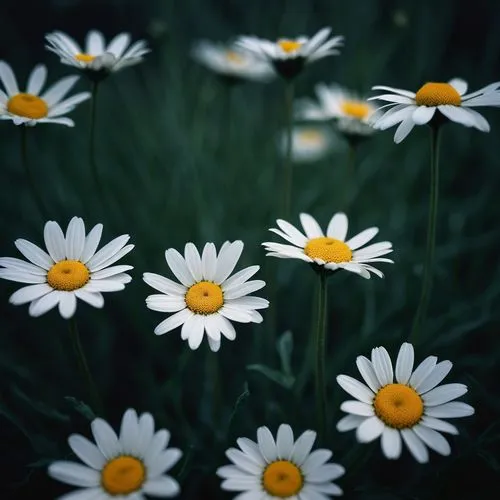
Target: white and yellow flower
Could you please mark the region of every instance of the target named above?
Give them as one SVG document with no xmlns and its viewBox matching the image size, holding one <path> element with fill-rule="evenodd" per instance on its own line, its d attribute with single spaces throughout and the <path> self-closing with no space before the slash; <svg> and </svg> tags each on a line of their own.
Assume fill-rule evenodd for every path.
<svg viewBox="0 0 500 500">
<path fill-rule="evenodd" d="M 310 214 L 302 213 L 300 219 L 305 235 L 288 222 L 280 219 L 276 221 L 279 229 L 271 228 L 270 230 L 292 244 L 285 244 L 270 242 L 263 243 L 268 256 L 297 259 L 319 266 L 331 271 L 342 269 L 352 272 L 369 280 L 370 272 L 382 278 L 384 274 L 370 264 L 380 262 L 393 263 L 393 261 L 382 256 L 392 252 L 392 243 L 385 241 L 362 247 L 373 239 L 379 231 L 377 227 L 370 227 L 346 241 L 348 226 L 347 216 L 343 213 L 335 213 L 327 226 L 326 237 L 316 220 Z"/>
<path fill-rule="evenodd" d="M 298 125 L 293 127 L 291 137 L 292 141 L 291 150 L 292 160 L 301 163 L 314 162 L 322 159 L 332 150 L 335 140 L 333 133 L 329 128 L 321 126 L 302 125 Z M 279 145 L 281 154 L 286 155 L 287 137 L 285 130 L 281 136 Z"/>
<path fill-rule="evenodd" d="M 227 44 L 217 43 L 206 40 L 200 40 L 194 44 L 191 53 L 192 57 L 198 62 L 215 73 L 234 80 L 249 80 L 267 82 L 271 80 L 275 75 L 272 65 L 267 61 L 258 58 L 250 52 L 242 49 L 234 44 Z"/>
<path fill-rule="evenodd" d="M 440 432 L 458 435 L 458 428 L 441 419 L 471 416 L 475 410 L 468 404 L 452 401 L 467 392 L 467 386 L 456 383 L 438 386 L 451 370 L 453 364 L 448 360 L 437 363 L 437 357 L 429 356 L 414 369 L 414 350 L 412 344 L 404 343 L 400 349 L 394 370 L 389 354 L 383 346 L 372 349 L 371 361 L 363 356 L 358 356 L 356 363 L 365 384 L 349 376 L 339 374 L 337 381 L 341 387 L 356 399 L 342 403 L 341 410 L 349 414 L 338 422 L 337 429 L 342 432 L 356 429 L 356 436 L 359 442 L 367 443 L 380 437 L 383 454 L 390 459 L 400 458 L 403 441 L 417 461 L 423 464 L 429 460 L 427 447 L 443 455 L 449 455 L 451 451 L 449 444 Z"/>
<path fill-rule="evenodd" d="M 146 302 L 148 308 L 160 312 L 175 313 L 157 325 L 153 333 L 162 335 L 182 325 L 181 338 L 187 340 L 191 349 L 196 349 L 201 345 L 205 331 L 211 351 L 218 352 L 221 342 L 221 334 L 229 340 L 235 340 L 236 332 L 231 321 L 246 323 L 250 322 L 259 323 L 264 320 L 257 310 L 266 308 L 270 305 L 266 299 L 247 295 L 264 287 L 266 282 L 259 280 L 247 281 L 259 270 L 259 266 L 250 266 L 230 276 L 238 262 L 244 246 L 242 241 L 224 242 L 218 254 L 214 243 L 206 243 L 201 256 L 194 243 L 186 243 L 183 256 L 174 248 L 166 249 L 165 256 L 168 266 L 179 281 L 178 283 L 160 275 L 152 273 L 144 273 L 143 278 L 145 282 L 162 293 L 148 296 Z"/>
<path fill-rule="evenodd" d="M 335 120 L 339 131 L 347 135 L 351 135 L 366 136 L 372 134 L 374 130 L 370 123 L 374 116 L 375 108 L 370 102 L 356 94 L 335 84 L 328 85 L 321 83 L 316 86 L 315 89 L 318 100 L 317 102 L 310 99 L 302 99 L 297 101 L 296 106 L 296 117 L 299 119 L 317 121 L 324 121 Z"/>
<path fill-rule="evenodd" d="M 294 500 L 325 500 L 332 496 L 342 496 L 342 489 L 333 482 L 345 473 L 345 469 L 340 465 L 328 462 L 333 453 L 326 449 L 318 449 L 311 451 L 316 438 L 316 432 L 308 430 L 301 434 L 296 441 L 291 427 L 283 423 L 278 429 L 276 441 L 268 428 L 264 426 L 257 429 L 257 443 L 245 437 L 236 440 L 240 449 L 231 448 L 226 451 L 226 455 L 233 465 L 228 465 L 218 468 L 217 475 L 224 479 L 221 486 L 222 490 L 244 492 L 234 498 L 245 500 L 269 500 L 275 498 Z"/>
<path fill-rule="evenodd" d="M 90 423 L 95 444 L 82 435 L 74 434 L 69 437 L 68 442 L 71 449 L 84 464 L 67 461 L 56 461 L 49 466 L 48 473 L 53 479 L 81 488 L 73 492 L 62 496 L 59 500 L 144 500 L 144 494 L 162 498 L 170 498 L 178 495 L 180 488 L 176 480 L 166 474 L 181 458 L 182 452 L 175 448 L 167 448 L 171 435 L 165 428 L 155 432 L 155 424 L 152 415 L 146 412 L 139 416 L 134 409 L 128 409 L 123 415 L 119 437 L 105 420 L 97 418 Z"/>
<path fill-rule="evenodd" d="M 77 105 L 91 97 L 89 92 L 78 93 L 64 100 L 63 99 L 79 78 L 78 76 L 70 76 L 63 78 L 47 89 L 44 93 L 40 94 L 46 82 L 47 70 L 44 65 L 37 65 L 30 74 L 25 93 L 19 90 L 17 80 L 10 66 L 5 61 L 0 61 L 0 79 L 5 90 L 0 89 L 0 119 L 13 121 L 15 125 L 33 126 L 39 123 L 54 123 L 74 127 L 74 121 L 64 115 L 73 110 Z"/>
<path fill-rule="evenodd" d="M 107 45 L 103 34 L 93 29 L 87 35 L 84 49 L 71 37 L 60 31 L 55 31 L 46 35 L 47 49 L 59 56 L 62 63 L 84 70 L 115 72 L 125 68 L 142 62 L 144 55 L 150 52 L 145 41 L 140 40 L 130 45 L 131 38 L 128 33 L 117 34 Z"/>
<path fill-rule="evenodd" d="M 311 38 L 301 36 L 293 39 L 289 38 L 281 38 L 276 41 L 272 41 L 252 36 L 242 36 L 235 42 L 241 47 L 272 63 L 279 74 L 286 78 L 292 78 L 298 75 L 302 70 L 304 65 L 331 55 L 337 55 L 340 53 L 337 49 L 343 46 L 343 36 L 336 36 L 330 39 L 331 28 L 323 28 Z"/>
<path fill-rule="evenodd" d="M 103 226 L 97 223 L 86 236 L 84 221 L 80 218 L 74 216 L 68 225 L 65 236 L 57 221 L 49 221 L 45 224 L 44 239 L 47 252 L 27 240 L 17 239 L 14 244 L 29 262 L 17 258 L 5 257 L 0 258 L 0 278 L 29 284 L 14 293 L 9 300 L 10 304 L 19 305 L 29 303 L 29 315 L 36 317 L 42 315 L 58 305 L 61 316 L 67 320 L 75 314 L 78 299 L 100 309 L 104 304 L 102 293 L 123 290 L 132 279 L 126 272 L 134 267 L 127 265 L 111 266 L 135 247 L 131 244 L 127 245 L 130 235 L 119 236 L 96 252 L 101 238 Z"/>
<path fill-rule="evenodd" d="M 372 97 L 369 100 L 378 100 L 390 102 L 379 110 L 390 108 L 373 122 L 373 127 L 380 130 L 385 130 L 399 123 L 394 138 L 395 143 L 400 143 L 411 131 L 415 125 L 425 125 L 433 120 L 452 121 L 468 127 L 473 127 L 483 132 L 489 132 L 490 126 L 483 116 L 471 108 L 483 106 L 500 106 L 500 82 L 493 83 L 473 93 L 466 94 L 468 85 L 463 79 L 455 78 L 446 83 L 436 82 L 429 82 L 423 85 L 416 93 L 410 91 L 384 86 L 373 86 L 372 90 L 382 90 L 392 92 Z"/>
</svg>

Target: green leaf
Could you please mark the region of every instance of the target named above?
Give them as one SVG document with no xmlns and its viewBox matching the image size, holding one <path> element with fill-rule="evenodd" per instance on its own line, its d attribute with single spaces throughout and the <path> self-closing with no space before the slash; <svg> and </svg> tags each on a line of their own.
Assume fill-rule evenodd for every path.
<svg viewBox="0 0 500 500">
<path fill-rule="evenodd" d="M 79 413 L 84 417 L 90 421 L 95 420 L 96 416 L 91 408 L 85 403 L 71 396 L 66 396 L 64 399 L 71 405 L 73 409 Z"/>
<path fill-rule="evenodd" d="M 289 329 L 279 337 L 276 346 L 280 357 L 282 372 L 293 379 L 291 367 L 291 359 L 293 348 L 293 338 L 292 333 Z"/>
<path fill-rule="evenodd" d="M 289 389 L 294 385 L 295 379 L 292 375 L 281 373 L 280 371 L 274 370 L 264 365 L 256 364 L 251 365 L 246 365 L 248 370 L 256 371 L 262 374 L 270 380 L 287 389 Z"/>
</svg>

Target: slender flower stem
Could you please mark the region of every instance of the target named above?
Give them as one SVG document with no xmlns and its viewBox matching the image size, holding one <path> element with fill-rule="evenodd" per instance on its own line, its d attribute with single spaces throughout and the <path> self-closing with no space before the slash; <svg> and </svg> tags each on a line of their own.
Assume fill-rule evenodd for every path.
<svg viewBox="0 0 500 500">
<path fill-rule="evenodd" d="M 78 327 L 74 317 L 69 320 L 69 329 L 75 355 L 77 359 L 78 366 L 82 377 L 85 381 L 94 413 L 99 414 L 102 410 L 102 404 L 95 384 L 91 374 L 81 342 Z"/>
<path fill-rule="evenodd" d="M 96 157 L 96 150 L 95 146 L 96 140 L 95 136 L 97 107 L 97 97 L 99 85 L 97 81 L 92 82 L 91 95 L 92 93 L 91 102 L 90 119 L 89 142 L 89 159 L 93 177 L 94 177 L 94 182 L 100 197 L 103 198 L 104 192 L 100 180 Z"/>
<path fill-rule="evenodd" d="M 31 191 L 34 200 L 41 215 L 44 220 L 48 219 L 47 211 L 40 195 L 38 192 L 36 183 L 33 176 L 28 159 L 27 140 L 27 128 L 25 125 L 21 125 L 20 127 L 21 133 L 21 160 Z"/>
<path fill-rule="evenodd" d="M 411 333 L 409 339 L 415 343 L 419 336 L 422 326 L 426 319 L 428 306 L 431 293 L 435 255 L 436 230 L 438 206 L 439 184 L 439 160 L 440 128 L 438 125 L 431 127 L 431 161 L 430 198 L 429 203 L 428 226 L 425 261 L 421 293 L 419 304 L 413 322 Z"/>
<path fill-rule="evenodd" d="M 286 82 L 285 93 L 285 103 L 286 137 L 284 172 L 285 179 L 284 184 L 284 212 L 283 216 L 287 219 L 290 214 L 293 179 L 292 148 L 293 106 L 295 88 L 293 80 L 291 80 Z"/>
<path fill-rule="evenodd" d="M 348 154 L 347 168 L 346 177 L 346 186 L 344 189 L 344 193 L 343 206 L 346 211 L 349 199 L 353 192 L 355 188 L 356 174 L 356 167 L 357 145 L 353 141 L 349 141 L 348 146 L 349 147 Z"/>
<path fill-rule="evenodd" d="M 318 300 L 317 318 L 316 339 L 316 355 L 315 374 L 316 394 L 317 416 L 317 428 L 320 441 L 324 441 L 326 437 L 326 396 L 325 373 L 326 335 L 327 283 L 326 284 L 327 275 L 323 268 L 319 273 L 319 284 L 317 300 Z"/>
</svg>

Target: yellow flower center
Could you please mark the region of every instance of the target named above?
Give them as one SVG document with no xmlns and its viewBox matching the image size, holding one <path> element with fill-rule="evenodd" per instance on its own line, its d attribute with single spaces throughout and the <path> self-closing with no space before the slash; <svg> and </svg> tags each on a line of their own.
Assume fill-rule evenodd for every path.
<svg viewBox="0 0 500 500">
<path fill-rule="evenodd" d="M 39 97 L 32 94 L 24 93 L 19 93 L 10 98 L 7 104 L 7 111 L 13 114 L 33 119 L 37 119 L 46 117 L 48 113 L 48 107 L 45 101 Z"/>
<path fill-rule="evenodd" d="M 53 265 L 49 270 L 47 274 L 47 282 L 53 289 L 67 291 L 72 291 L 82 287 L 90 280 L 90 273 L 87 267 L 82 262 L 74 260 L 63 260 Z"/>
<path fill-rule="evenodd" d="M 79 53 L 74 56 L 74 58 L 78 61 L 88 63 L 93 61 L 94 60 L 96 56 L 84 53 Z"/>
<path fill-rule="evenodd" d="M 105 491 L 111 495 L 126 495 L 134 492 L 140 489 L 145 480 L 146 474 L 145 468 L 142 462 L 138 459 L 128 456 L 119 456 L 106 464 L 102 470 L 101 475 L 101 484 Z"/>
<path fill-rule="evenodd" d="M 225 55 L 227 60 L 232 63 L 238 64 L 242 64 L 245 62 L 245 58 L 239 53 L 231 50 L 228 50 Z"/>
<path fill-rule="evenodd" d="M 431 106 L 448 105 L 461 106 L 461 99 L 460 95 L 454 87 L 447 83 L 439 83 L 431 82 L 423 85 L 418 91 L 415 98 L 417 106 Z"/>
<path fill-rule="evenodd" d="M 303 44 L 302 42 L 286 39 L 284 39 L 277 42 L 280 47 L 285 53 L 290 54 L 295 52 L 300 49 L 300 48 Z"/>
<path fill-rule="evenodd" d="M 309 240 L 304 249 L 305 254 L 313 259 L 320 259 L 328 263 L 337 263 L 350 262 L 352 259 L 352 252 L 348 245 L 341 241 L 340 240 L 328 237 L 321 237 L 315 238 Z"/>
<path fill-rule="evenodd" d="M 341 103 L 341 109 L 344 114 L 357 119 L 362 120 L 366 118 L 371 112 L 371 107 L 367 103 L 360 101 L 347 100 Z"/>
<path fill-rule="evenodd" d="M 223 292 L 220 286 L 214 283 L 206 281 L 201 281 L 191 286 L 188 290 L 185 296 L 185 301 L 188 308 L 193 312 L 197 314 L 208 315 L 217 312 L 224 304 Z"/>
<path fill-rule="evenodd" d="M 419 394 L 412 388 L 406 385 L 400 384 L 389 384 L 380 389 L 376 395 L 373 402 L 375 413 L 386 425 L 398 429 L 410 428 L 417 424 L 420 420 L 424 411 L 424 407 L 423 402 Z"/>
<path fill-rule="evenodd" d="M 324 144 L 324 136 L 321 132 L 311 129 L 300 131 L 297 135 L 298 140 L 304 145 L 311 146 L 320 146 Z"/>
<path fill-rule="evenodd" d="M 262 479 L 263 487 L 270 495 L 281 498 L 286 498 L 295 495 L 300 492 L 303 486 L 303 478 L 300 470 L 296 465 L 288 461 L 282 460 L 270 463 L 264 471 Z"/>
</svg>

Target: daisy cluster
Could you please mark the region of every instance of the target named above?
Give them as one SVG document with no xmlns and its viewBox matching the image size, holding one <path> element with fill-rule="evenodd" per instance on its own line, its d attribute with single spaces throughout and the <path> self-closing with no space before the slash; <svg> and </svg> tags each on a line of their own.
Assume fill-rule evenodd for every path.
<svg viewBox="0 0 500 500">
<path fill-rule="evenodd" d="M 339 405 L 345 416 L 335 424 L 338 432 L 354 431 L 359 444 L 380 439 L 382 453 L 389 459 L 399 459 L 405 446 L 418 463 L 429 462 L 429 450 L 449 456 L 452 447 L 442 434 L 458 435 L 458 429 L 446 420 L 473 415 L 474 408 L 458 399 L 468 391 L 462 383 L 440 384 L 451 371 L 452 363 L 430 355 L 416 365 L 413 344 L 404 341 L 394 361 L 383 345 L 372 349 L 370 359 L 360 354 L 355 363 L 363 381 L 347 375 L 337 375 L 338 385 L 353 398 Z M 143 272 L 142 279 L 154 292 L 144 298 L 146 307 L 162 316 L 153 333 L 160 336 L 176 330 L 191 350 L 196 350 L 206 341 L 211 354 L 221 350 L 223 342 L 236 340 L 240 323 L 262 324 L 269 301 L 260 295 L 267 283 L 258 277 L 259 265 L 238 266 L 246 245 L 237 239 L 217 245 L 209 241 L 200 246 L 188 241 L 182 248 L 164 247 L 164 267 Z M 13 243 L 23 257 L 0 257 L 0 278 L 24 284 L 8 299 L 12 305 L 28 305 L 28 313 L 35 318 L 57 308 L 62 318 L 73 322 L 81 303 L 102 309 L 105 293 L 123 291 L 132 280 L 133 265 L 118 263 L 134 249 L 128 234 L 116 236 L 99 248 L 105 227 L 99 223 L 88 229 L 82 218 L 74 216 L 65 227 L 52 220 L 46 221 L 40 236 L 43 246 L 22 238 Z M 315 88 L 317 99 L 297 100 L 295 115 L 299 120 L 325 123 L 320 127 L 303 124 L 294 131 L 292 149 L 301 162 L 319 158 L 331 148 L 333 134 L 325 122 L 334 122 L 337 130 L 350 142 L 398 124 L 394 141 L 401 142 L 416 125 L 440 126 L 447 120 L 488 132 L 488 122 L 472 108 L 478 106 L 500 106 L 500 81 L 468 94 L 466 82 L 455 78 L 447 83 L 425 83 L 416 93 L 384 86 L 372 87 L 388 93 L 369 98 L 334 84 L 319 83 Z M 68 445 L 81 463 L 65 460 L 52 462 L 47 471 L 51 477 L 79 489 L 60 497 L 66 500 L 142 500 L 147 496 L 168 498 L 180 495 L 180 484 L 169 472 L 182 458 L 182 450 L 170 446 L 171 434 L 164 428 L 157 429 L 153 414 L 126 409 L 117 432 L 103 417 L 91 420 L 92 441 L 80 434 L 69 435 Z M 346 472 L 342 465 L 332 462 L 332 451 L 321 447 L 314 449 L 317 434 L 308 428 L 296 436 L 291 426 L 283 422 L 274 434 L 266 425 L 258 427 L 255 440 L 240 436 L 225 454 L 230 463 L 216 468 L 223 490 L 237 493 L 237 500 L 323 500 L 343 494 L 336 482 Z M 347 214 L 339 212 L 333 214 L 324 229 L 311 214 L 299 213 L 299 228 L 281 217 L 270 231 L 281 240 L 261 243 L 268 257 L 301 261 L 324 279 L 340 272 L 366 279 L 385 277 L 379 265 L 392 264 L 393 243 L 378 239 L 379 227 L 372 226 L 351 234 Z M 331 28 L 324 28 L 311 37 L 303 36 L 273 40 L 243 36 L 228 43 L 198 42 L 192 48 L 193 59 L 232 84 L 247 80 L 267 82 L 277 75 L 289 84 L 313 62 L 339 53 L 344 37 L 331 35 Z M 29 76 L 25 92 L 21 92 L 12 69 L 3 60 L 0 64 L 0 118 L 24 126 L 46 123 L 75 124 L 65 115 L 91 96 L 87 91 L 66 98 L 79 76 L 67 76 L 44 91 L 47 73 L 44 65 L 37 65 Z M 141 62 L 149 50 L 143 40 L 132 43 L 129 35 L 123 32 L 107 43 L 101 33 L 90 30 L 83 47 L 66 34 L 56 30 L 46 36 L 47 49 L 57 55 L 62 63 L 84 73 L 95 83 L 117 71 Z M 390 103 L 377 110 L 372 99 Z"/>
</svg>

